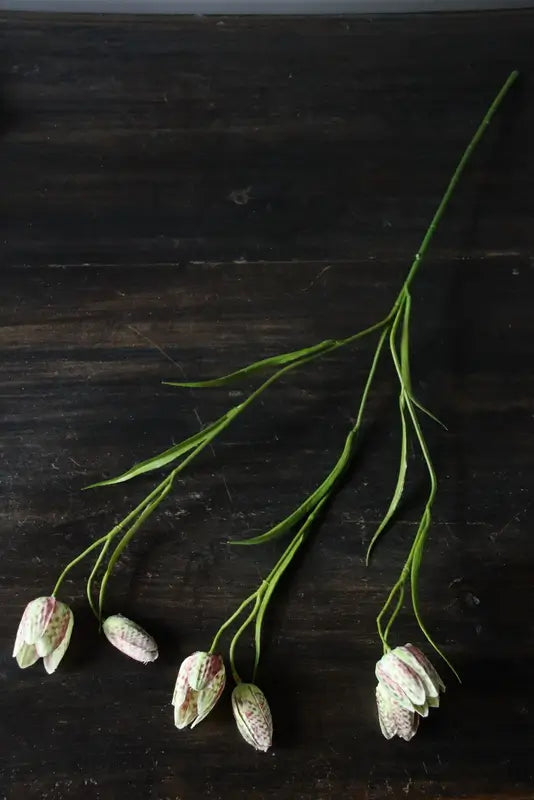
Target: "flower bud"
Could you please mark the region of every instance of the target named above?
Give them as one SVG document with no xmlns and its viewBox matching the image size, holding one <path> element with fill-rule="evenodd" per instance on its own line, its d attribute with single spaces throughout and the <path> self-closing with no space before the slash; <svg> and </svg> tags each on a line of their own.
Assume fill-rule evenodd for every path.
<svg viewBox="0 0 534 800">
<path fill-rule="evenodd" d="M 272 744 L 273 727 L 271 713 L 266 699 L 262 691 L 254 684 L 239 683 L 234 689 L 232 695 L 232 707 L 238 730 L 245 741 L 257 750 L 266 752 Z"/>
<path fill-rule="evenodd" d="M 158 656 L 158 648 L 154 639 L 142 628 L 134 622 L 120 614 L 116 614 L 107 618 L 102 625 L 102 629 L 109 642 L 120 651 L 131 658 L 145 664 L 156 660 Z"/>
<path fill-rule="evenodd" d="M 225 685 L 226 674 L 223 660 L 220 655 L 199 651 L 191 655 L 182 662 L 177 678 L 172 701 L 175 710 L 174 719 L 176 727 L 181 729 L 189 725 L 193 728 L 201 722 L 211 711 L 221 695 Z"/>
<path fill-rule="evenodd" d="M 36 598 L 27 605 L 20 621 L 13 650 L 13 654 L 20 668 L 28 668 L 42 656 L 46 672 L 50 674 L 55 671 L 65 653 L 71 638 L 74 620 L 72 612 L 67 605 L 50 596 Z"/>
<path fill-rule="evenodd" d="M 378 680 L 377 695 L 378 714 L 382 732 L 387 739 L 397 735 L 407 740 L 411 739 L 417 731 L 418 717 L 428 717 L 429 707 L 439 707 L 439 693 L 446 689 L 435 669 L 420 650 L 410 643 L 387 652 L 376 664 L 376 676 Z"/>
</svg>

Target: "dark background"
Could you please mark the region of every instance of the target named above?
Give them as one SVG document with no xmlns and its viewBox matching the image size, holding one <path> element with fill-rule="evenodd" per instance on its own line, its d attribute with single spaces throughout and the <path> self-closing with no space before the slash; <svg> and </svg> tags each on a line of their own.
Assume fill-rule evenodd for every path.
<svg viewBox="0 0 534 800">
<path fill-rule="evenodd" d="M 533 13 L 341 18 L 140 18 L 9 15 L 1 17 L 1 290 L 0 295 L 2 507 L 1 798 L 128 798 L 167 800 L 287 800 L 461 798 L 532 798 L 532 565 L 534 256 Z M 407 501 L 367 570 L 362 554 L 390 498 L 397 468 L 399 439 L 395 377 L 387 360 L 379 372 L 362 439 L 347 481 L 275 596 L 266 628 L 265 655 L 258 679 L 273 709 L 276 739 L 269 754 L 255 753 L 237 736 L 226 695 L 212 715 L 193 732 L 174 729 L 170 702 L 177 666 L 192 650 L 207 648 L 217 627 L 270 568 L 283 541 L 252 549 L 230 549 L 225 540 L 261 532 L 287 514 L 331 469 L 354 415 L 372 351 L 370 340 L 293 373 L 273 388 L 182 476 L 172 497 L 121 559 L 110 585 L 108 611 L 120 611 L 146 626 L 159 640 L 161 658 L 147 668 L 127 659 L 99 638 L 83 597 L 87 563 L 71 573 L 60 594 L 77 615 L 72 644 L 58 671 L 48 678 L 40 663 L 22 673 L 11 658 L 12 641 L 26 601 L 51 591 L 61 567 L 129 510 L 155 484 L 151 478 L 82 494 L 81 487 L 168 447 L 237 402 L 256 382 L 205 391 L 166 389 L 161 380 L 221 374 L 260 357 L 351 333 L 383 317 L 391 305 L 455 163 L 490 101 L 513 67 L 523 73 L 471 162 L 414 286 L 413 366 L 416 392 L 448 425 L 448 432 L 424 422 L 440 483 L 420 587 L 426 623 L 464 678 L 460 686 L 440 663 L 449 691 L 410 744 L 381 738 L 374 708 L 374 665 L 380 654 L 374 619 L 404 561 L 427 488 L 414 446 Z M 408 606 L 393 633 L 396 644 L 421 640 Z M 239 662 L 246 675 L 252 650 L 244 639 Z"/>
</svg>

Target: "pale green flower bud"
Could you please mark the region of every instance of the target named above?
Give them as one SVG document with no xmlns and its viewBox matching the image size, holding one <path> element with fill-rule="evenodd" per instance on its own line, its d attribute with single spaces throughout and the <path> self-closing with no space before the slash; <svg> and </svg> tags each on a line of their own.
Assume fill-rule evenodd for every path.
<svg viewBox="0 0 534 800">
<path fill-rule="evenodd" d="M 107 618 L 102 625 L 102 629 L 109 642 L 120 651 L 133 659 L 145 664 L 156 660 L 158 656 L 158 648 L 154 639 L 142 628 L 134 622 L 120 614 L 116 614 Z"/>
<path fill-rule="evenodd" d="M 247 743 L 256 749 L 264 752 L 268 750 L 272 743 L 273 727 L 271 713 L 266 699 L 262 691 L 254 684 L 239 683 L 234 689 L 232 695 L 232 707 L 238 730 Z"/>
</svg>

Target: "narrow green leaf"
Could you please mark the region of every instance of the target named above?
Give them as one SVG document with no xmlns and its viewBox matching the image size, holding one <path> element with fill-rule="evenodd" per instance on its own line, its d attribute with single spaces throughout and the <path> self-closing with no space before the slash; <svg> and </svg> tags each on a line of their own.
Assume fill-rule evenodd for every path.
<svg viewBox="0 0 534 800">
<path fill-rule="evenodd" d="M 327 497 L 323 497 L 309 514 L 306 520 L 299 530 L 267 580 L 267 587 L 261 599 L 261 603 L 256 617 L 255 626 L 255 658 L 253 674 L 253 682 L 255 681 L 257 669 L 259 664 L 261 649 L 261 640 L 263 620 L 272 595 L 278 582 L 293 558 L 306 536 L 313 522 L 327 499 Z"/>
<path fill-rule="evenodd" d="M 252 363 L 247 366 L 228 374 L 217 378 L 198 381 L 178 382 L 164 381 L 164 385 L 183 388 L 205 388 L 223 386 L 238 379 L 270 367 L 283 366 L 321 352 L 330 348 L 335 344 L 334 340 L 326 340 L 315 345 L 298 350 L 281 354 L 260 360 Z"/>
<path fill-rule="evenodd" d="M 368 547 L 366 555 L 366 565 L 368 565 L 371 553 L 378 539 L 387 526 L 397 509 L 403 494 L 407 469 L 407 428 L 405 408 L 405 398 L 404 393 L 401 389 L 399 400 L 399 404 L 401 424 L 401 441 L 400 460 L 398 474 L 395 489 L 389 506 L 379 526 L 373 536 Z"/>
<path fill-rule="evenodd" d="M 446 425 L 429 410 L 424 406 L 411 394 L 409 396 L 412 403 L 423 413 L 439 425 L 445 430 L 448 431 L 448 429 Z"/>
<path fill-rule="evenodd" d="M 125 532 L 109 558 L 108 564 L 100 585 L 98 604 L 98 617 L 101 622 L 107 584 L 116 563 L 123 551 L 128 545 L 137 531 L 157 508 L 171 490 L 174 478 L 173 472 L 161 482 L 157 488 L 157 493 L 153 500 L 148 504 Z"/>
<path fill-rule="evenodd" d="M 225 422 L 231 412 L 228 412 L 217 420 L 209 425 L 199 432 L 153 457 L 135 465 L 121 475 L 92 484 L 84 488 L 89 489 L 122 483 L 147 472 L 164 467 L 180 456 L 197 446 L 205 439 L 208 434 L 212 433 Z"/>
<path fill-rule="evenodd" d="M 334 467 L 323 482 L 305 499 L 303 503 L 284 519 L 263 534 L 243 540 L 232 540 L 228 544 L 244 546 L 262 544 L 280 536 L 290 529 L 304 516 L 309 513 L 318 502 L 329 493 L 335 482 L 350 460 L 352 445 L 358 429 L 353 427 L 348 435 L 341 455 Z"/>
</svg>

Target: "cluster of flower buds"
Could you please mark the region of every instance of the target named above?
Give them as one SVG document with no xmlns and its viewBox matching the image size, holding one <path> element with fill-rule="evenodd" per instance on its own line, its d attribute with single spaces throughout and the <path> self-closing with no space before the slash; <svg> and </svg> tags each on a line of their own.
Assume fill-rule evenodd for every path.
<svg viewBox="0 0 534 800">
<path fill-rule="evenodd" d="M 74 622 L 74 616 L 70 608 L 53 596 L 35 598 L 25 607 L 17 632 L 13 653 L 20 668 L 28 668 L 42 657 L 46 672 L 50 674 L 54 672 L 65 654 L 70 641 Z M 132 658 L 145 664 L 155 660 L 158 656 L 157 644 L 149 634 L 134 622 L 119 614 L 108 617 L 103 623 L 102 629 L 109 642 L 120 651 Z"/>
<path fill-rule="evenodd" d="M 53 596 L 36 598 L 26 606 L 17 631 L 13 654 L 21 668 L 29 667 L 42 657 L 45 668 L 49 675 L 56 670 L 68 647 L 73 629 L 74 617 L 70 608 Z M 209 714 L 219 699 L 225 687 L 226 673 L 223 659 L 221 655 L 198 651 L 186 658 L 180 666 L 172 700 L 175 725 L 180 729 L 188 726 L 195 727 Z M 258 750 L 267 751 L 272 743 L 272 718 L 266 698 L 257 686 L 247 683 L 239 683 L 234 689 L 232 695 L 232 707 L 238 730 L 246 742 Z M 103 634 L 115 648 L 131 658 L 145 664 L 158 659 L 158 650 L 156 642 L 143 628 L 119 613 L 106 618 L 102 625 Z"/>
<path fill-rule="evenodd" d="M 429 707 L 439 707 L 439 693 L 446 689 L 436 670 L 420 650 L 410 643 L 388 651 L 376 664 L 376 676 L 378 680 L 376 695 L 379 721 L 382 733 L 388 739 L 397 736 L 407 741 L 413 738 L 417 731 L 420 717 L 428 717 Z"/>
<path fill-rule="evenodd" d="M 377 688 L 376 695 L 380 728 L 387 740 L 397 736 L 408 742 L 417 731 L 420 717 L 428 717 L 429 707 L 439 707 L 439 694 L 446 689 L 436 670 L 420 650 L 411 643 L 387 651 L 376 665 Z M 42 657 L 46 673 L 54 673 L 64 655 L 70 642 L 74 620 L 71 609 L 53 596 L 36 598 L 27 605 L 20 622 L 16 637 L 13 654 L 21 668 L 29 667 Z M 174 721 L 177 728 L 195 727 L 212 711 L 224 689 L 227 677 L 222 655 L 199 651 L 186 658 L 180 666 L 173 695 Z M 245 741 L 257 750 L 266 751 L 271 747 L 273 731 L 271 712 L 263 692 L 254 684 L 238 683 L 232 693 L 232 709 L 238 730 Z M 120 614 L 105 618 L 102 628 L 107 640 L 121 652 L 133 659 L 145 664 L 155 660 L 158 656 L 157 643 L 143 628 Z"/>
<path fill-rule="evenodd" d="M 226 674 L 223 658 L 217 654 L 199 651 L 186 658 L 181 665 L 179 670 L 172 701 L 174 708 L 174 719 L 176 727 L 181 729 L 189 725 L 193 728 L 209 714 L 219 699 L 225 686 Z M 258 750 L 267 751 L 272 743 L 273 726 L 271 714 L 266 698 L 259 688 L 253 684 L 239 683 L 234 689 L 232 695 L 232 707 L 238 730 L 246 742 Z"/>
</svg>

